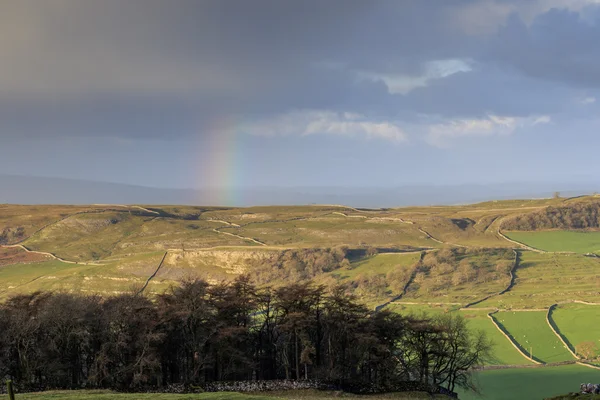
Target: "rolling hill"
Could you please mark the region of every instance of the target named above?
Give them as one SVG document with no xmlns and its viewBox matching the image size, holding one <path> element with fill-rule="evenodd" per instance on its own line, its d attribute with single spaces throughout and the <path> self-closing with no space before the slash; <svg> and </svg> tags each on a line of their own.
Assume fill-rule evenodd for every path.
<svg viewBox="0 0 600 400">
<path fill-rule="evenodd" d="M 600 258 L 594 255 L 599 248 L 600 197 L 492 201 L 470 205 L 371 209 L 333 205 L 232 207 L 136 205 L 0 205 L 0 301 L 16 294 L 42 290 L 54 290 L 108 295 L 131 291 L 152 296 L 185 279 L 201 278 L 217 283 L 246 273 L 261 286 L 309 279 L 323 285 L 343 285 L 375 310 L 388 309 L 402 313 L 461 313 L 473 329 L 484 330 L 495 344 L 495 357 L 488 362 L 490 371 L 481 372 L 482 383 L 499 366 L 534 366 L 558 362 L 593 362 L 576 353 L 579 344 L 600 341 L 585 318 L 596 315 L 600 296 Z"/>
</svg>

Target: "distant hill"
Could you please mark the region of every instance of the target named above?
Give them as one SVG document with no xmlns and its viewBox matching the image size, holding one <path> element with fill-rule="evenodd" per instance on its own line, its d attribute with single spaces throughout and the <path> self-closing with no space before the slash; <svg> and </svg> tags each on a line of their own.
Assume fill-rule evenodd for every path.
<svg viewBox="0 0 600 400">
<path fill-rule="evenodd" d="M 550 198 L 555 191 L 560 191 L 563 196 L 573 196 L 597 191 L 600 184 L 590 183 L 513 183 L 486 185 L 410 185 L 386 188 L 376 187 L 262 187 L 229 189 L 223 188 L 188 189 L 172 189 L 148 187 L 114 183 L 54 178 L 7 175 L 0 175 L 0 203 L 19 204 L 86 204 L 101 203 L 124 204 L 169 204 L 239 206 L 266 205 L 331 204 L 341 204 L 357 207 L 390 207 L 415 205 L 464 204 L 482 201 L 525 198 Z"/>
</svg>

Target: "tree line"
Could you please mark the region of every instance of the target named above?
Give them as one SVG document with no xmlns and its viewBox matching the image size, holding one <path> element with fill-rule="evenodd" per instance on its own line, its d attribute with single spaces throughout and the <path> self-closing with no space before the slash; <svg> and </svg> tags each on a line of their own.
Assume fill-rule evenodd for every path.
<svg viewBox="0 0 600 400">
<path fill-rule="evenodd" d="M 600 228 L 600 202 L 595 201 L 581 201 L 575 202 L 562 206 L 549 206 L 542 210 L 535 212 L 517 216 L 504 222 L 502 228 L 506 230 L 528 231 L 544 229 L 575 229 Z"/>
<path fill-rule="evenodd" d="M 297 283 L 277 288 L 258 288 L 246 276 L 231 282 L 211 285 L 201 280 L 187 281 L 152 299 L 134 294 L 125 294 L 104 298 L 93 295 L 39 292 L 14 296 L 0 304 L 0 376 L 12 379 L 21 390 L 93 388 L 108 388 L 127 391 L 165 388 L 173 384 L 197 385 L 234 380 L 315 379 L 342 385 L 351 382 L 385 390 L 401 382 L 414 381 L 427 385 L 444 387 L 452 391 L 457 387 L 474 388 L 469 372 L 489 358 L 491 345 L 483 333 L 471 332 L 463 319 L 457 316 L 404 316 L 386 311 L 373 313 L 342 288 L 327 288 L 309 283 Z"/>
</svg>

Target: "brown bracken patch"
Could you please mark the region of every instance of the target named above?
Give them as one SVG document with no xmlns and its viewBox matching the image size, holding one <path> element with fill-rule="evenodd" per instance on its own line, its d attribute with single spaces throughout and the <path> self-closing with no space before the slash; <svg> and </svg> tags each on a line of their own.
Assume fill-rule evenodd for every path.
<svg viewBox="0 0 600 400">
<path fill-rule="evenodd" d="M 50 259 L 50 257 L 43 255 L 34 253 L 30 253 L 20 248 L 14 248 L 0 247 L 0 267 L 2 266 L 14 264 L 19 264 L 36 262 L 45 261 Z"/>
</svg>

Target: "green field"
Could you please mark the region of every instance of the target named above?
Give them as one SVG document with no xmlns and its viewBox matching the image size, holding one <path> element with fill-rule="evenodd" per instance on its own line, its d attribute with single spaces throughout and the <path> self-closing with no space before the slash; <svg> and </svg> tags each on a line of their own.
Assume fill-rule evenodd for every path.
<svg viewBox="0 0 600 400">
<path fill-rule="evenodd" d="M 598 322 L 600 321 L 600 306 L 596 306 L 579 304 L 564 304 L 556 308 L 552 314 L 552 318 L 559 329 L 561 333 L 572 346 L 574 348 L 580 343 L 589 341 L 594 342 L 600 349 L 600 327 Z M 596 355 L 600 354 L 597 350 Z"/>
<path fill-rule="evenodd" d="M 521 355 L 509 341 L 498 330 L 487 315 L 491 311 L 487 310 L 469 309 L 456 310 L 452 311 L 452 308 L 440 306 L 434 306 L 410 304 L 405 304 L 400 302 L 390 304 L 389 309 L 404 314 L 413 314 L 420 315 L 424 313 L 432 315 L 450 312 L 455 312 L 464 317 L 467 321 L 467 325 L 470 330 L 477 331 L 484 331 L 488 337 L 493 343 L 493 358 L 487 361 L 486 365 L 533 365 L 531 361 Z"/>
<path fill-rule="evenodd" d="M 358 396 L 339 392 L 330 392 L 311 390 L 298 390 L 296 391 L 268 392 L 263 394 L 245 394 L 229 392 L 193 394 L 136 394 L 128 394 L 105 391 L 57 391 L 17 395 L 17 400 L 106 400 L 304 400 L 330 400 L 340 398 L 380 400 L 388 399 L 405 400 L 428 399 L 448 399 L 448 397 L 440 395 L 432 396 L 425 393 L 394 393 L 379 395 Z M 7 400 L 8 396 L 0 394 L 0 400 Z"/>
<path fill-rule="evenodd" d="M 488 365 L 530 365 L 534 363 L 521 355 L 507 339 L 498 330 L 487 315 L 489 311 L 485 310 L 483 311 L 474 309 L 472 310 L 462 310 L 458 312 L 468 320 L 468 325 L 470 329 L 484 331 L 494 344 L 493 353 L 493 359 L 488 362 Z"/>
<path fill-rule="evenodd" d="M 493 315 L 496 321 L 504 327 L 505 329 L 528 355 L 533 354 L 533 358 L 546 363 L 574 360 L 572 356 L 552 331 L 546 321 L 546 311 L 508 311 L 506 312 L 500 312 Z"/>
<path fill-rule="evenodd" d="M 600 231 L 570 231 L 554 230 L 552 231 L 518 232 L 517 231 L 505 232 L 506 236 L 516 241 L 520 242 L 537 249 L 552 252 L 572 252 L 581 254 L 592 253 L 596 253 L 600 254 Z"/>
<path fill-rule="evenodd" d="M 481 396 L 471 393 L 459 392 L 459 399 L 464 400 L 474 400 L 478 399 L 495 400 L 523 400 L 542 399 L 567 393 L 579 391 L 579 384 L 585 382 L 600 382 L 600 370 L 593 369 L 577 365 L 565 365 L 567 366 L 492 370 L 485 371 L 477 373 L 476 378 L 482 390 Z"/>
</svg>

